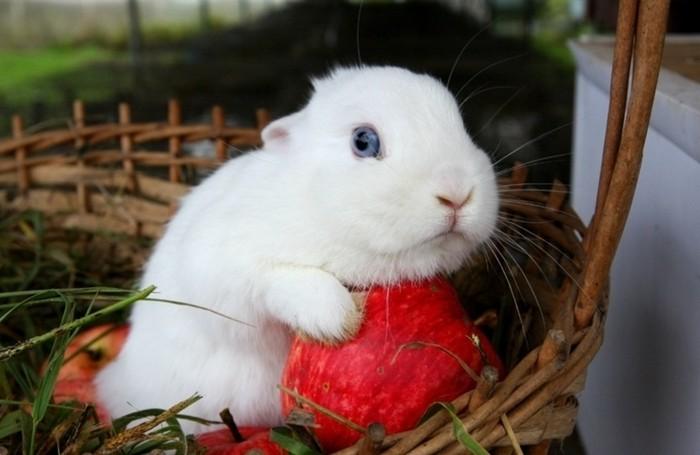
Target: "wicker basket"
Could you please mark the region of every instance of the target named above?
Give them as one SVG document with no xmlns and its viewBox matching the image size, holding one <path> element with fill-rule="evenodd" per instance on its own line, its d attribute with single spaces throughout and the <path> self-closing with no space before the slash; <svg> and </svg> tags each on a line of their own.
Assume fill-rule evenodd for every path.
<svg viewBox="0 0 700 455">
<path fill-rule="evenodd" d="M 508 202 L 502 205 L 503 230 L 518 233 L 524 242 L 504 242 L 493 257 L 503 268 L 510 254 L 512 282 L 494 285 L 488 278 L 473 279 L 486 268 L 476 265 L 453 276 L 458 291 L 472 298 L 489 291 L 488 300 L 516 299 L 513 287 L 523 289 L 516 303 L 524 310 L 520 318 L 508 322 L 505 355 L 511 369 L 505 380 L 495 385 L 494 378 L 484 374 L 474 390 L 453 401 L 466 428 L 482 445 L 499 453 L 511 453 L 517 445 L 527 446 L 530 454 L 547 453 L 549 440 L 564 438 L 573 431 L 577 410 L 576 393 L 582 390 L 586 369 L 602 343 L 609 269 L 629 210 L 639 169 L 660 63 L 669 0 L 621 0 L 614 60 L 609 114 L 596 212 L 588 228 L 566 204 L 565 188 L 556 182 L 549 192 L 526 187 L 527 168 L 516 164 L 510 176 L 499 181 L 509 191 Z M 107 232 L 132 237 L 157 238 L 181 196 L 187 192 L 194 171 L 215 168 L 227 158 L 228 146 L 253 147 L 260 143 L 260 131 L 270 120 L 265 110 L 257 111 L 257 128 L 227 127 L 221 108 L 213 108 L 211 124 L 182 125 L 179 104 L 172 100 L 168 107 L 168 121 L 163 123 L 131 123 L 129 105 L 119 105 L 119 123 L 86 125 L 83 103 L 75 102 L 72 127 L 27 135 L 18 116 L 13 119 L 13 138 L 0 141 L 0 208 L 40 210 L 45 213 L 51 227 L 58 230 L 73 229 L 92 234 Z M 342 453 L 459 453 L 465 450 L 455 442 L 449 416 L 441 411 L 411 431 L 374 440 L 374 432 Z M 211 139 L 215 156 L 208 158 L 188 156 L 182 152 L 188 143 Z M 132 271 L 138 270 L 147 252 L 121 251 L 131 262 Z M 634 70 L 628 104 L 628 80 L 632 61 Z"/>
</svg>

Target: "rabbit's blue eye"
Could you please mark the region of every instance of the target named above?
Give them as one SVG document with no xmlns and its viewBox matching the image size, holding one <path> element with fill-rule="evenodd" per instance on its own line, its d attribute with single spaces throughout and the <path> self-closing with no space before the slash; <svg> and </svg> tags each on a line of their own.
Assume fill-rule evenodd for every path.
<svg viewBox="0 0 700 455">
<path fill-rule="evenodd" d="M 378 134 L 370 127 L 365 126 L 357 128 L 353 131 L 351 145 L 352 145 L 353 153 L 360 158 L 381 158 L 380 140 Z"/>
</svg>

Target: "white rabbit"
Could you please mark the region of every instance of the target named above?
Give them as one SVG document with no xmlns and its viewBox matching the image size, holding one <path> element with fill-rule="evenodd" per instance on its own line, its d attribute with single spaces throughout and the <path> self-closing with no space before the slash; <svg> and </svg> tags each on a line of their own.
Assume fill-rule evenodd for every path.
<svg viewBox="0 0 700 455">
<path fill-rule="evenodd" d="M 185 413 L 214 420 L 222 409 L 229 408 L 239 425 L 275 425 L 282 420 L 277 386 L 294 330 L 326 342 L 339 342 L 354 336 L 362 316 L 346 287 L 365 288 L 373 284 L 420 279 L 456 270 L 493 231 L 497 217 L 498 200 L 495 176 L 489 159 L 467 134 L 455 99 L 439 80 L 395 67 L 339 68 L 323 79 L 313 80 L 314 92 L 308 104 L 298 112 L 272 122 L 262 133 L 264 148 L 229 161 L 186 196 L 149 260 L 141 284 L 156 284 L 159 298 L 193 303 L 249 323 L 253 328 L 195 308 L 152 302 L 137 302 L 131 317 L 131 332 L 119 357 L 96 377 L 98 396 L 113 417 L 150 407 L 165 408 L 197 392 L 204 397 Z M 183 420 L 183 427 L 190 432 L 208 431 L 212 428 Z"/>
</svg>

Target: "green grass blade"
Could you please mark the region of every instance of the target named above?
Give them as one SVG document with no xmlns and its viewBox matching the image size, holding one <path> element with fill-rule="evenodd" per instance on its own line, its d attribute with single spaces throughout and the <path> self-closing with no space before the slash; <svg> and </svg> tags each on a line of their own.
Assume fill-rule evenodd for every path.
<svg viewBox="0 0 700 455">
<path fill-rule="evenodd" d="M 31 416 L 26 413 L 22 412 L 20 415 L 21 424 L 22 428 L 22 450 L 25 455 L 29 453 L 28 451 L 31 445 L 33 448 L 34 441 L 33 428 Z"/>
<path fill-rule="evenodd" d="M 185 302 L 166 299 L 152 298 L 146 298 L 145 301 L 154 302 L 158 302 L 171 304 L 188 307 L 208 312 L 231 321 L 239 323 L 248 326 L 252 328 L 256 328 L 256 326 L 250 323 L 240 320 L 219 312 L 213 309 L 190 303 Z"/>
<path fill-rule="evenodd" d="M 77 332 L 78 328 L 69 331 L 65 331 L 57 335 L 48 358 L 48 366 L 40 382 L 32 408 L 32 437 L 28 451 L 30 455 L 34 453 L 34 443 L 37 427 L 46 415 L 53 393 L 58 374 L 63 362 L 64 353 L 68 345 Z M 63 294 L 58 294 L 64 300 L 64 311 L 61 320 L 61 326 L 64 326 L 74 321 L 74 315 L 75 305 L 73 301 Z"/>
<path fill-rule="evenodd" d="M 182 429 L 180 423 L 176 417 L 167 420 L 169 430 L 168 432 L 177 442 L 176 455 L 187 455 L 188 450 L 187 437 L 186 433 Z"/>
<path fill-rule="evenodd" d="M 52 408 L 75 411 L 82 408 L 84 404 L 76 402 L 67 402 L 70 403 L 74 403 L 74 405 L 66 404 L 49 404 L 49 407 Z M 27 406 L 32 404 L 26 401 L 14 400 L 0 399 L 0 404 L 6 405 L 17 406 Z"/>
<path fill-rule="evenodd" d="M 444 404 L 440 402 L 434 403 L 429 406 L 423 414 L 420 419 L 417 425 L 418 426 L 422 424 L 429 419 L 434 415 L 443 410 Z"/>
<path fill-rule="evenodd" d="M 143 420 L 144 411 L 133 413 L 120 419 L 113 421 L 113 436 L 105 442 L 98 453 L 111 453 L 133 442 L 142 442 L 151 438 L 157 439 L 160 435 L 151 433 L 147 434 L 153 430 L 157 431 L 162 424 L 174 421 L 179 413 L 202 398 L 200 395 L 194 395 L 180 402 L 150 419 L 140 422 L 138 420 Z M 126 427 L 133 420 L 137 420 L 135 425 L 125 429 L 119 430 L 120 425 Z M 162 442 L 172 442 L 172 438 L 165 438 Z M 155 410 L 146 410 L 152 412 Z"/>
<path fill-rule="evenodd" d="M 6 299 L 36 295 L 37 293 L 52 292 L 59 292 L 64 294 L 79 295 L 87 294 L 91 295 L 97 292 L 104 294 L 129 294 L 134 292 L 134 290 L 124 289 L 106 286 L 93 286 L 95 287 L 75 288 L 56 288 L 41 290 L 26 290 L 20 291 L 0 292 L 0 299 Z"/>
<path fill-rule="evenodd" d="M 455 409 L 453 405 L 449 403 L 439 403 L 448 413 L 452 420 L 453 434 L 455 438 L 462 446 L 470 451 L 474 455 L 489 455 L 487 451 L 468 433 L 463 423 L 457 414 L 455 413 Z"/>
<path fill-rule="evenodd" d="M 11 305 L 9 310 L 4 313 L 0 317 L 0 324 L 12 314 L 26 305 L 30 304 L 36 297 L 42 296 L 51 292 L 52 291 L 34 291 L 34 293 L 26 298 L 20 302 Z"/>
<path fill-rule="evenodd" d="M 320 453 L 306 445 L 295 437 L 294 433 L 290 428 L 284 427 L 275 427 L 270 430 L 270 440 L 284 449 L 292 455 L 320 455 Z"/>
<path fill-rule="evenodd" d="M 4 361 L 39 344 L 54 338 L 60 334 L 76 329 L 93 322 L 103 316 L 120 310 L 136 302 L 145 298 L 155 290 L 155 286 L 149 286 L 143 290 L 116 303 L 87 315 L 81 318 L 71 321 L 41 335 L 36 336 L 12 346 L 8 347 L 0 348 L 0 361 Z"/>
<path fill-rule="evenodd" d="M 0 419 L 0 440 L 16 433 L 22 431 L 22 414 L 25 413 L 21 410 L 16 410 L 8 413 Z"/>
<path fill-rule="evenodd" d="M 112 421 L 112 428 L 117 432 L 123 431 L 131 422 L 149 417 L 155 417 L 163 413 L 164 409 L 154 408 L 142 410 L 127 414 Z M 197 423 L 208 425 L 221 425 L 222 421 L 210 420 L 184 414 L 176 414 L 177 419 L 191 421 Z"/>
</svg>

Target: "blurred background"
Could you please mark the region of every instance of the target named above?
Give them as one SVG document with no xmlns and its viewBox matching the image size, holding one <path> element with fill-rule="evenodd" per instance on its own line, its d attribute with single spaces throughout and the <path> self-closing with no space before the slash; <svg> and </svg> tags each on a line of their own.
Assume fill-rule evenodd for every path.
<svg viewBox="0 0 700 455">
<path fill-rule="evenodd" d="M 66 124 L 74 98 L 87 102 L 88 123 L 114 120 L 118 101 L 133 103 L 135 120 L 163 120 L 168 98 L 181 100 L 186 122 L 206 119 L 213 104 L 223 105 L 230 124 L 252 124 L 254 108 L 267 107 L 275 117 L 298 109 L 309 96 L 309 75 L 319 75 L 338 64 L 370 63 L 400 65 L 446 79 L 455 64 L 451 88 L 463 105 L 466 124 L 480 145 L 497 157 L 523 146 L 505 162 L 541 160 L 530 171 L 535 182 L 550 182 L 554 177 L 568 183 L 573 94 L 574 62 L 566 46 L 567 39 L 584 33 L 609 32 L 614 26 L 617 1 L 585 0 L 508 0 L 358 1 L 328 0 L 306 1 L 278 0 L 1 0 L 0 5 L 0 137 L 10 134 L 9 115 L 19 113 L 34 130 Z M 673 31 L 692 31 L 697 1 L 673 0 Z M 469 46 L 457 62 L 461 50 L 470 41 Z"/>
<path fill-rule="evenodd" d="M 432 74 L 445 80 L 455 64 L 451 87 L 463 104 L 465 122 L 479 144 L 497 157 L 523 147 L 502 165 L 510 166 L 513 158 L 522 161 L 541 160 L 530 170 L 535 182 L 550 182 L 554 177 L 568 183 L 573 94 L 574 62 L 566 46 L 567 39 L 586 33 L 608 33 L 614 27 L 617 0 L 503 0 L 365 1 L 322 0 L 312 1 L 274 0 L 1 0 L 0 5 L 0 138 L 10 134 L 9 115 L 19 113 L 34 131 L 67 123 L 74 98 L 87 102 L 88 123 L 114 120 L 118 101 L 133 103 L 135 120 L 163 120 L 168 98 L 181 100 L 186 121 L 206 119 L 213 104 L 223 105 L 230 124 L 252 124 L 254 108 L 267 107 L 275 117 L 298 109 L 309 96 L 309 75 L 319 75 L 338 64 L 372 63 L 398 65 Z M 673 0 L 670 30 L 676 33 L 697 31 L 700 4 L 692 0 Z M 469 46 L 457 62 L 461 50 L 470 41 Z"/>
<path fill-rule="evenodd" d="M 524 161 L 551 156 L 531 169 L 535 181 L 549 182 L 554 178 L 569 181 L 568 151 L 570 144 L 574 63 L 566 47 L 566 39 L 587 31 L 609 31 L 614 23 L 614 2 L 576 0 L 460 0 L 424 1 L 150 0 L 1 0 L 0 5 L 0 136 L 10 135 L 10 114 L 21 113 L 27 125 L 34 125 L 34 130 L 64 125 L 69 120 L 72 100 L 81 99 L 87 103 L 87 123 L 114 120 L 118 101 L 132 102 L 135 120 L 163 120 L 168 98 L 178 98 L 183 104 L 184 121 L 206 120 L 213 104 L 223 105 L 230 124 L 253 124 L 255 107 L 267 107 L 274 117 L 296 110 L 307 100 L 309 89 L 308 76 L 321 74 L 338 64 L 370 63 L 398 65 L 429 73 L 446 80 L 454 63 L 455 67 L 450 87 L 464 103 L 465 122 L 480 145 L 495 155 L 506 153 L 547 132 L 546 137 L 523 148 L 514 158 Z M 462 48 L 471 41 L 463 56 L 456 60 Z"/>
</svg>

